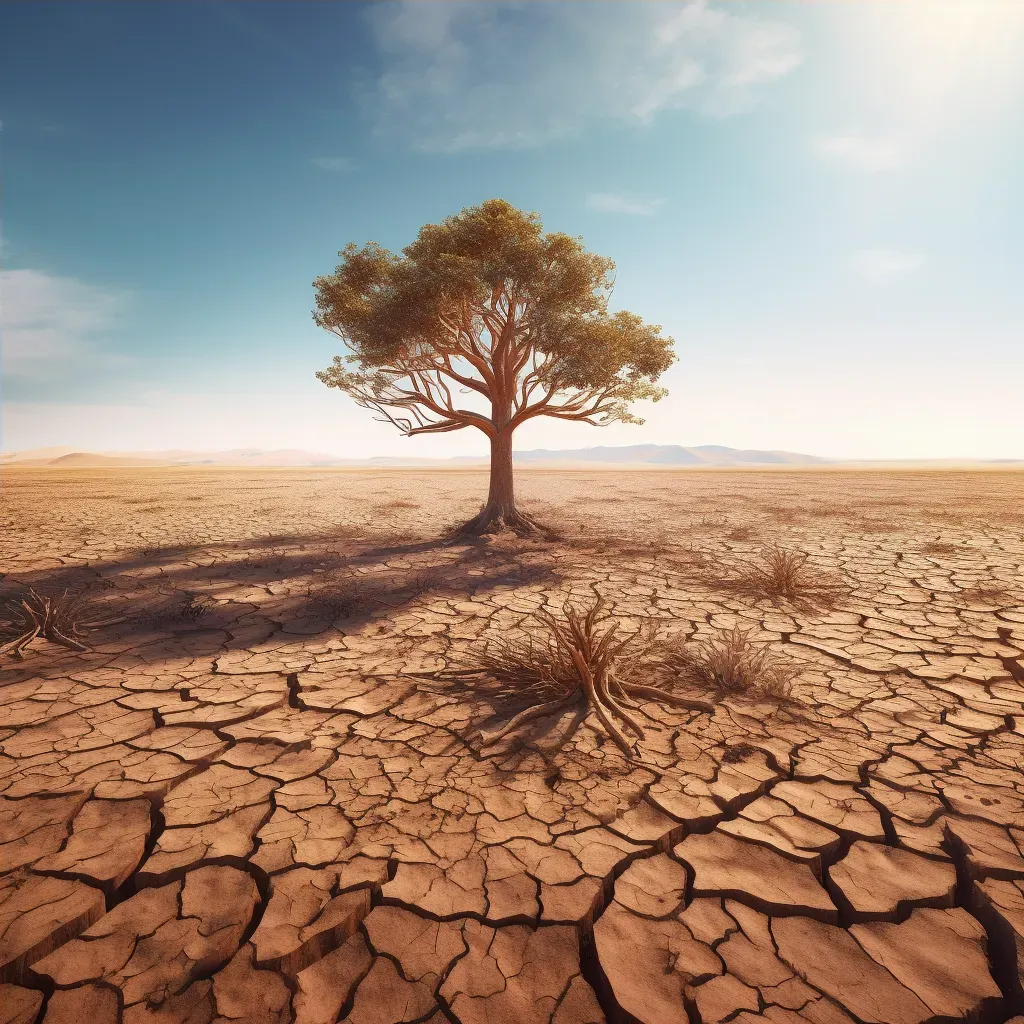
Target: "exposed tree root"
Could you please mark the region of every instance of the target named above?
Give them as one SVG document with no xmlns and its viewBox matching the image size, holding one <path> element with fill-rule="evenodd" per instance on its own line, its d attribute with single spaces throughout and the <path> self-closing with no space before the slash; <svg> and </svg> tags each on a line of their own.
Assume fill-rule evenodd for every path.
<svg viewBox="0 0 1024 1024">
<path fill-rule="evenodd" d="M 494 508 L 486 505 L 478 515 L 456 528 L 454 535 L 482 536 L 509 530 L 520 536 L 527 536 L 539 533 L 554 537 L 554 532 L 527 514 L 515 508 Z"/>
<path fill-rule="evenodd" d="M 509 685 L 509 693 L 530 693 L 541 701 L 519 712 L 495 733 L 481 733 L 482 747 L 492 747 L 531 722 L 583 706 L 580 720 L 592 711 L 610 737 L 629 760 L 636 756 L 636 744 L 645 738 L 645 729 L 634 712 L 647 718 L 637 699 L 652 700 L 690 710 L 710 712 L 714 709 L 706 702 L 683 698 L 657 688 L 632 682 L 624 676 L 622 654 L 644 635 L 642 629 L 621 639 L 618 621 L 605 611 L 601 596 L 586 613 L 565 604 L 561 621 L 544 610 L 534 616 L 546 629 L 542 641 L 529 635 L 521 641 L 493 640 L 480 657 L 481 669 Z"/>
<path fill-rule="evenodd" d="M 83 612 L 84 597 L 69 598 L 66 590 L 60 597 L 43 596 L 31 588 L 26 596 L 18 600 L 9 601 L 5 608 L 14 629 L 18 630 L 18 635 L 12 640 L 0 645 L 0 653 L 9 653 L 12 657 L 23 658 L 25 649 L 38 637 L 73 650 L 84 651 L 88 647 L 82 642 L 86 637 L 85 630 L 93 629 L 116 624 L 125 621 L 124 617 L 98 621 L 79 622 L 79 617 Z"/>
</svg>

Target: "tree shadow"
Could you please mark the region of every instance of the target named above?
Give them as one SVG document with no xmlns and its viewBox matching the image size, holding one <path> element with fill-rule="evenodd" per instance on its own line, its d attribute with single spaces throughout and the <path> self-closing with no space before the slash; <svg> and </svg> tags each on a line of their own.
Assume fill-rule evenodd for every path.
<svg viewBox="0 0 1024 1024">
<path fill-rule="evenodd" d="M 501 587 L 560 582 L 562 576 L 550 565 L 523 557 L 529 553 L 493 544 L 488 538 L 444 537 L 435 538 L 367 537 L 346 529 L 287 535 L 273 534 L 251 540 L 169 545 L 139 549 L 125 559 L 109 558 L 82 565 L 69 565 L 0 577 L 0 606 L 33 588 L 43 594 L 83 594 L 92 618 L 126 615 L 125 624 L 95 631 L 87 642 L 92 654 L 101 656 L 105 649 L 150 645 L 163 638 L 167 655 L 204 656 L 252 647 L 272 637 L 284 643 L 358 632 L 429 597 L 462 600 Z M 43 656 L 39 647 L 30 662 L 48 670 L 64 660 L 50 647 Z"/>
</svg>

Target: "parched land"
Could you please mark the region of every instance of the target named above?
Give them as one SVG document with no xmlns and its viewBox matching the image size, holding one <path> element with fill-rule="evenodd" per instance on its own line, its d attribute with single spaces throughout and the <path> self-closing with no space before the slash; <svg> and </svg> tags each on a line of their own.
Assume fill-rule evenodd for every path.
<svg viewBox="0 0 1024 1024">
<path fill-rule="evenodd" d="M 444 528 L 476 512 L 487 487 L 481 472 L 128 470 L 56 472 L 8 469 L 0 482 L 0 600 L 9 602 L 8 642 L 32 618 L 18 599 L 76 597 L 83 651 L 36 637 L 0 663 L 0 1022 L 264 1022 L 644 1024 L 1005 1022 L 1024 1010 L 1024 474 L 1009 472 L 520 472 L 517 490 L 525 508 L 560 532 L 561 539 L 444 541 Z M 515 641 L 539 626 L 532 612 L 591 604 L 600 594 L 624 630 L 661 627 L 636 677 L 694 705 L 638 700 L 644 736 L 628 760 L 599 721 L 569 706 L 487 743 L 536 697 L 473 670 L 491 640 Z M 720 685 L 687 669 L 686 654 L 736 626 L 789 680 L 776 694 Z M 805 571 L 830 584 L 773 596 L 757 581 L 764 549 L 806 553 Z"/>
</svg>

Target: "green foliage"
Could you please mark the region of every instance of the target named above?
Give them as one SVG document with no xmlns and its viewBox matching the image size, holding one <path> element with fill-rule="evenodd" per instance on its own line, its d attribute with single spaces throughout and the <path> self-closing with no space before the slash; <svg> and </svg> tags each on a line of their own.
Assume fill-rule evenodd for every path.
<svg viewBox="0 0 1024 1024">
<path fill-rule="evenodd" d="M 314 322 L 342 338 L 351 354 L 316 375 L 322 382 L 350 394 L 359 403 L 377 410 L 407 433 L 459 429 L 473 424 L 488 433 L 541 414 L 602 424 L 614 421 L 642 422 L 629 412 L 629 403 L 640 399 L 659 400 L 665 393 L 655 382 L 673 362 L 672 339 L 630 312 L 607 313 L 614 263 L 584 250 L 580 240 L 561 233 L 543 234 L 540 219 L 496 198 L 420 230 L 418 238 L 397 257 L 374 242 L 346 246 L 334 275 L 316 278 Z M 491 419 L 455 407 L 449 387 L 453 384 L 490 399 L 494 413 Z M 409 417 L 396 416 L 395 410 L 407 410 Z"/>
</svg>

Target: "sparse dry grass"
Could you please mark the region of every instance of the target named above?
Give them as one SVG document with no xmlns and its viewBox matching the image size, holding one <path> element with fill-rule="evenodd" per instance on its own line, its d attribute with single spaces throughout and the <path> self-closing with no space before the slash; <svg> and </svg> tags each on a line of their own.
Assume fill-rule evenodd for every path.
<svg viewBox="0 0 1024 1024">
<path fill-rule="evenodd" d="M 751 631 L 735 626 L 704 641 L 691 644 L 681 650 L 679 657 L 680 667 L 684 673 L 707 688 L 713 689 L 718 697 L 738 695 L 781 703 L 789 701 L 792 696 L 792 683 L 798 673 L 797 669 L 778 660 L 768 645 L 760 645 L 751 639 Z"/>
<path fill-rule="evenodd" d="M 208 605 L 194 594 L 186 593 L 181 595 L 181 600 L 174 612 L 174 617 L 178 620 L 192 624 L 196 624 L 208 611 Z"/>
<path fill-rule="evenodd" d="M 341 589 L 337 582 L 326 582 L 308 587 L 306 593 L 306 609 L 311 616 L 328 621 L 334 621 L 348 617 L 356 608 L 357 603 L 353 595 Z"/>
<path fill-rule="evenodd" d="M 703 582 L 719 589 L 758 599 L 767 599 L 776 603 L 784 599 L 795 605 L 833 606 L 842 594 L 841 580 L 834 574 L 825 572 L 810 564 L 808 554 L 802 551 L 783 548 L 775 544 L 763 550 L 758 561 L 723 568 L 720 563 L 703 570 Z"/>
<path fill-rule="evenodd" d="M 961 545 L 954 544 L 950 542 L 941 540 L 937 539 L 922 544 L 919 550 L 924 554 L 931 556 L 937 556 L 942 557 L 962 553 L 964 549 Z"/>
</svg>

